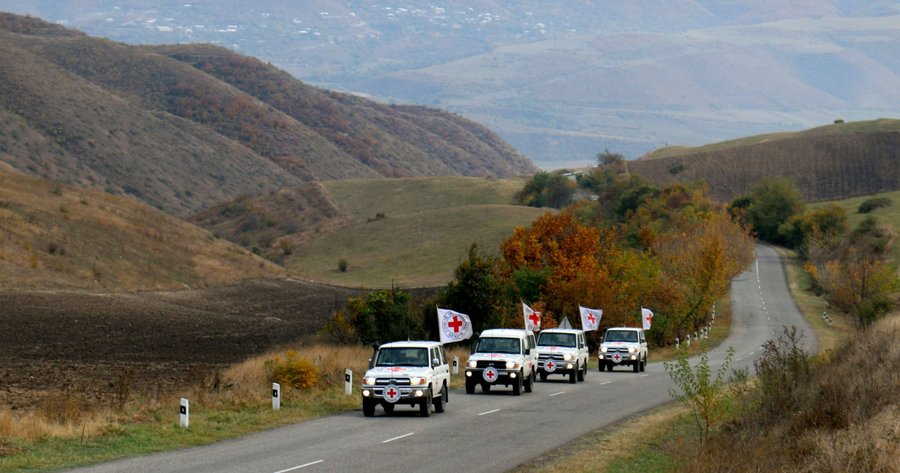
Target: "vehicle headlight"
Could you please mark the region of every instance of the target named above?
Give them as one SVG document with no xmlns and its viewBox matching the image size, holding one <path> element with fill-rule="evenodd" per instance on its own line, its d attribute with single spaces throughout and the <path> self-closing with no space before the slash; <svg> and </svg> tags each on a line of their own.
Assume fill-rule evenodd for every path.
<svg viewBox="0 0 900 473">
<path fill-rule="evenodd" d="M 476 368 L 477 366 L 477 361 L 471 360 L 467 362 L 467 366 L 470 368 Z"/>
<path fill-rule="evenodd" d="M 517 369 L 519 368 L 519 364 L 518 362 L 508 361 L 505 366 L 506 366 L 506 369 Z"/>
<path fill-rule="evenodd" d="M 366 377 L 365 379 L 365 383 L 368 385 L 372 385 L 376 384 L 376 378 L 374 377 Z"/>
<path fill-rule="evenodd" d="M 564 360 L 567 361 L 574 361 L 576 357 L 574 354 L 567 354 L 564 356 Z"/>
<path fill-rule="evenodd" d="M 604 346 L 600 348 L 600 352 L 603 353 L 607 353 L 607 347 Z"/>
<path fill-rule="evenodd" d="M 633 347 L 629 347 L 628 350 L 629 353 L 635 353 L 637 350 L 637 348 Z"/>
<path fill-rule="evenodd" d="M 426 378 L 414 377 L 410 379 L 410 382 L 412 386 L 422 385 L 426 384 Z"/>
</svg>

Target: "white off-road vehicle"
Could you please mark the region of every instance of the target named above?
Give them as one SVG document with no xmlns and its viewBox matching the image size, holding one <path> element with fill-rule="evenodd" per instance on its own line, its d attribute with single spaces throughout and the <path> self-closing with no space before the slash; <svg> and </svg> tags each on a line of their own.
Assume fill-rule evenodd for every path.
<svg viewBox="0 0 900 473">
<path fill-rule="evenodd" d="M 439 342 L 425 341 L 390 342 L 379 346 L 370 363 L 370 368 L 364 375 L 361 388 L 363 414 L 369 418 L 374 415 L 376 405 L 381 405 L 386 414 L 391 414 L 398 403 L 418 407 L 422 417 L 429 417 L 433 408 L 435 412 L 443 412 L 449 400 L 450 369 L 445 357 L 442 346 Z"/>
<path fill-rule="evenodd" d="M 537 338 L 538 375 L 542 381 L 546 381 L 549 375 L 558 374 L 568 376 L 570 384 L 579 381 L 584 381 L 588 367 L 589 353 L 583 330 L 573 329 L 545 329 L 540 332 Z"/>
<path fill-rule="evenodd" d="M 609 328 L 604 335 L 601 343 L 598 357 L 599 365 L 599 371 L 607 370 L 612 371 L 615 366 L 628 365 L 633 367 L 634 372 L 644 371 L 646 366 L 648 353 L 647 343 L 643 329 L 637 328 L 619 327 L 617 328 Z"/>
<path fill-rule="evenodd" d="M 466 363 L 466 394 L 474 394 L 475 386 L 480 384 L 483 392 L 489 392 L 492 386 L 498 385 L 511 386 L 514 395 L 520 395 L 522 391 L 531 392 L 536 378 L 536 346 L 534 333 L 519 329 L 491 329 L 483 332 L 473 347 L 473 351 Z"/>
</svg>

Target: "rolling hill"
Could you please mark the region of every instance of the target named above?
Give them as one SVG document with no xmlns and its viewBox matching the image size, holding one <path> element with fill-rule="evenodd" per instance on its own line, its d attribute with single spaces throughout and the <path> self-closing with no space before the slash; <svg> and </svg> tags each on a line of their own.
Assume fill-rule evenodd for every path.
<svg viewBox="0 0 900 473">
<path fill-rule="evenodd" d="M 114 196 L 101 192 L 52 182 L 0 169 L 0 288 L 55 288 L 107 290 L 167 289 L 227 284 L 247 279 L 284 277 L 283 269 L 227 241 L 215 237 L 208 231 L 175 218 L 127 196 Z"/>
<path fill-rule="evenodd" d="M 784 133 L 760 135 L 694 148 L 667 148 L 656 151 L 639 160 L 626 162 L 628 170 L 660 185 L 676 182 L 705 180 L 709 186 L 710 194 L 721 201 L 728 201 L 745 193 L 764 176 L 786 176 L 793 180 L 808 201 L 833 200 L 900 189 L 900 120 L 883 119 L 863 122 L 840 123 L 796 133 Z"/>
<path fill-rule="evenodd" d="M 463 175 L 505 177 L 531 173 L 537 168 L 489 130 L 453 114 L 423 107 L 383 105 L 366 99 L 307 86 L 269 64 L 214 46 L 135 47 L 93 37 L 30 17 L 0 13 L 0 159 L 28 174 L 120 194 L 129 194 L 181 217 L 244 194 L 258 194 L 315 180 L 437 175 Z"/>
</svg>

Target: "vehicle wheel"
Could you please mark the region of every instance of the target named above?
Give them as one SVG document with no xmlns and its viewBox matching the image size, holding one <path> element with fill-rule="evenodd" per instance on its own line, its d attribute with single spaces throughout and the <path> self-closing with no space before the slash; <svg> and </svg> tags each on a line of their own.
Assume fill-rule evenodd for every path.
<svg viewBox="0 0 900 473">
<path fill-rule="evenodd" d="M 371 399 L 364 398 L 362 404 L 363 413 L 365 417 L 373 417 L 375 409 L 375 401 Z"/>
<path fill-rule="evenodd" d="M 642 360 L 640 370 L 641 372 L 645 372 L 646 368 L 647 361 L 646 357 Z"/>
<path fill-rule="evenodd" d="M 467 378 L 466 383 L 466 393 L 469 394 L 474 394 L 475 390 L 476 383 L 469 378 Z"/>
<path fill-rule="evenodd" d="M 633 370 L 636 374 L 637 373 L 640 371 L 640 367 L 641 363 L 640 361 L 636 361 L 632 366 L 633 366 Z"/>
<path fill-rule="evenodd" d="M 577 373 L 577 381 L 582 382 L 586 379 L 585 378 L 587 371 L 587 365 L 585 364 L 583 368 L 578 370 Z"/>
<path fill-rule="evenodd" d="M 525 383 L 524 389 L 526 393 L 530 393 L 533 392 L 533 387 L 536 381 L 536 375 L 534 371 L 532 371 L 532 372 L 528 377 Z"/>
<path fill-rule="evenodd" d="M 517 396 L 520 396 L 522 392 L 523 380 L 523 374 L 524 373 L 520 372 L 520 376 L 517 377 L 516 381 L 513 382 L 513 394 Z"/>
<path fill-rule="evenodd" d="M 546 382 L 548 376 L 546 372 L 541 372 L 540 374 L 540 378 L 542 382 Z"/>
<path fill-rule="evenodd" d="M 431 397 L 426 397 L 420 405 L 420 417 L 429 417 L 431 414 L 432 401 Z"/>
<path fill-rule="evenodd" d="M 612 372 L 614 367 L 615 366 L 611 363 L 608 363 L 606 366 L 607 371 Z"/>
<path fill-rule="evenodd" d="M 577 381 L 577 372 L 580 371 L 580 367 L 576 364 L 576 368 L 569 372 L 569 383 L 574 385 Z"/>
<path fill-rule="evenodd" d="M 491 385 L 488 383 L 481 383 L 482 390 L 485 394 L 486 393 L 490 392 L 491 388 Z"/>
<path fill-rule="evenodd" d="M 603 372 L 604 371 L 605 363 L 601 361 L 598 361 L 598 370 L 599 372 Z"/>
<path fill-rule="evenodd" d="M 383 406 L 384 410 L 387 415 L 391 415 L 393 414 L 395 405 L 388 403 L 384 403 Z"/>
<path fill-rule="evenodd" d="M 443 413 L 445 410 L 446 403 L 448 399 L 448 390 L 445 383 L 442 388 L 442 391 L 439 397 L 435 399 L 434 404 L 434 409 L 436 413 Z"/>
</svg>

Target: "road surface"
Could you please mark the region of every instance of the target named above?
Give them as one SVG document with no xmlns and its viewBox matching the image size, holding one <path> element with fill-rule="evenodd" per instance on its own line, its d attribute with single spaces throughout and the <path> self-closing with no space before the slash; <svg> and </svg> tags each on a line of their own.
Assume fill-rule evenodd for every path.
<svg viewBox="0 0 900 473">
<path fill-rule="evenodd" d="M 113 462 L 73 471 L 82 472 L 176 472 L 197 473 L 250 472 L 287 473 L 364 471 L 368 473 L 426 472 L 497 472 L 506 470 L 588 433 L 671 400 L 668 393 L 671 382 L 661 363 L 650 363 L 644 373 L 635 373 L 623 367 L 611 372 L 590 371 L 584 383 L 568 384 L 560 375 L 535 384 L 534 392 L 515 397 L 509 390 L 497 389 L 484 395 L 478 387 L 475 395 L 467 395 L 461 390 L 452 390 L 446 412 L 426 418 L 417 417 L 417 410 L 399 406 L 392 417 L 385 417 L 379 407 L 374 418 L 365 418 L 359 411 L 323 418 L 211 445 Z M 783 325 L 795 325 L 804 330 L 809 353 L 816 349 L 814 336 L 789 294 L 781 260 L 771 247 L 757 246 L 757 259 L 751 268 L 736 278 L 731 287 L 732 309 L 732 330 L 726 342 L 709 353 L 711 365 L 720 366 L 728 346 L 736 348 L 734 367 L 751 367 L 765 341 L 781 333 Z"/>
</svg>

